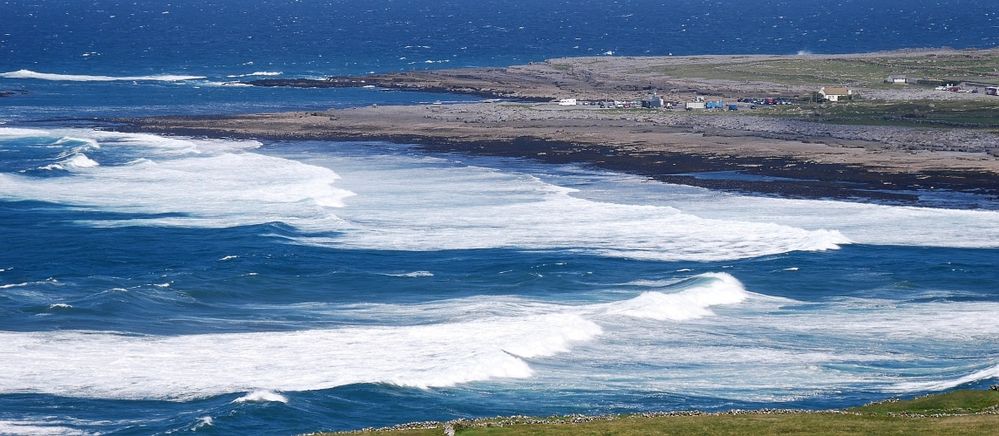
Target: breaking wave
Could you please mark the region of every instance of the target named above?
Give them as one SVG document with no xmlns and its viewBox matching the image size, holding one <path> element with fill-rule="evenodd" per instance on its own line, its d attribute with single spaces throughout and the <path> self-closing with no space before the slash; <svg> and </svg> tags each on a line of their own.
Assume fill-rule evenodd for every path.
<svg viewBox="0 0 999 436">
<path fill-rule="evenodd" d="M 249 392 L 234 402 L 288 401 L 276 392 L 314 390 L 358 383 L 386 383 L 419 388 L 440 387 L 499 378 L 530 378 L 534 372 L 526 360 L 569 352 L 574 344 L 589 341 L 605 332 L 595 320 L 624 317 L 682 321 L 712 315 L 707 307 L 741 302 L 750 295 L 732 275 L 719 273 L 700 275 L 680 285 L 677 293 L 646 292 L 635 298 L 616 302 L 584 305 L 538 304 L 527 301 L 513 302 L 518 307 L 500 315 L 486 315 L 464 300 L 443 301 L 436 306 L 398 306 L 395 310 L 444 315 L 434 323 L 408 326 L 347 327 L 329 330 L 191 335 L 183 336 L 142 336 L 103 332 L 73 331 L 43 332 L 0 332 L 0 341 L 10 350 L 17 350 L 0 369 L 7 375 L 0 383 L 0 393 L 39 392 L 82 397 L 182 400 L 242 391 Z M 481 314 L 468 320 L 445 320 L 454 311 Z"/>
<path fill-rule="evenodd" d="M 238 74 L 228 75 L 225 77 L 230 78 L 257 77 L 279 76 L 283 74 L 282 72 L 264 71 L 260 71 L 251 73 L 243 74 Z"/>
<path fill-rule="evenodd" d="M 523 359 L 548 356 L 568 351 L 573 343 L 590 340 L 603 330 L 593 322 L 572 314 L 554 314 L 512 318 L 498 318 L 479 321 L 412 326 L 376 327 L 351 327 L 333 330 L 195 335 L 164 337 L 74 331 L 18 333 L 0 332 L 0 339 L 9 350 L 18 350 L 2 361 L 6 375 L 0 382 L 0 393 L 46 393 L 81 397 L 184 400 L 233 392 L 255 391 L 242 401 L 281 401 L 271 391 L 300 391 L 322 389 L 357 383 L 385 383 L 418 388 L 439 387 L 497 378 L 529 378 L 534 372 Z"/>
<path fill-rule="evenodd" d="M 202 79 L 207 78 L 203 76 L 179 75 L 157 75 L 135 76 L 115 76 L 93 75 L 84 75 L 45 73 L 23 69 L 10 72 L 0 73 L 0 78 L 13 79 L 30 79 L 54 81 L 98 82 L 125 81 L 156 81 L 173 82 Z"/>
<path fill-rule="evenodd" d="M 68 130 L 47 132 L 53 146 L 64 145 L 70 148 L 60 155 L 62 160 L 39 169 L 63 169 L 72 171 L 71 177 L 35 177 L 20 174 L 0 173 L 0 198 L 43 201 L 124 213 L 176 214 L 165 218 L 91 222 L 94 226 L 137 225 L 211 227 L 224 227 L 282 221 L 292 225 L 329 229 L 338 227 L 339 220 L 329 209 L 343 207 L 343 200 L 353 194 L 333 186 L 340 177 L 331 170 L 290 160 L 253 153 L 261 144 L 253 141 L 189 140 L 150 135 Z M 82 151 L 101 148 L 97 143 L 113 144 L 110 150 L 102 150 L 120 163 L 101 165 Z M 0 136 L 39 136 L 37 132 L 0 130 Z M 71 146 L 80 142 L 80 137 L 84 141 L 93 141 L 96 145 Z"/>
<path fill-rule="evenodd" d="M 232 402 L 236 403 L 257 402 L 273 402 L 288 403 L 287 397 L 278 393 L 266 390 L 256 390 L 238 398 Z"/>
</svg>

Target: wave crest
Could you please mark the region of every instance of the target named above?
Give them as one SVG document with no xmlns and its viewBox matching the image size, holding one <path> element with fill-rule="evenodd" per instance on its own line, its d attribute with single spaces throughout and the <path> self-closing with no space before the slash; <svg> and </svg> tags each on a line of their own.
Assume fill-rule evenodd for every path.
<svg viewBox="0 0 999 436">
<path fill-rule="evenodd" d="M 168 75 L 122 76 L 86 75 L 47 73 L 32 71 L 33 70 L 22 69 L 22 70 L 0 73 L 0 78 L 13 79 L 29 79 L 55 81 L 98 82 L 125 81 L 156 81 L 173 82 L 202 79 L 207 78 L 204 76 L 180 75 Z"/>
<path fill-rule="evenodd" d="M 664 293 L 651 291 L 643 292 L 639 296 L 629 300 L 608 304 L 605 309 L 608 314 L 650 319 L 682 321 L 714 315 L 709 308 L 713 306 L 739 303 L 747 299 L 750 295 L 739 280 L 727 273 L 706 273 L 691 279 L 684 290 L 673 293 Z"/>
</svg>

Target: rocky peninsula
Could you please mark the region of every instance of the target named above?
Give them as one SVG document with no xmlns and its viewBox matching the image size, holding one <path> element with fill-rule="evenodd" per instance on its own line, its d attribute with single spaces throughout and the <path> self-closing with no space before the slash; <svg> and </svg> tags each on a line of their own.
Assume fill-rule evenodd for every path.
<svg viewBox="0 0 999 436">
<path fill-rule="evenodd" d="M 949 92 L 930 86 L 938 81 L 958 82 L 975 91 L 999 80 L 999 50 L 925 50 L 851 55 L 568 58 L 505 68 L 473 68 L 316 79 L 266 79 L 247 82 L 256 86 L 331 87 L 365 87 L 465 93 L 507 100 L 447 105 L 376 106 L 339 110 L 210 117 L 162 117 L 118 120 L 128 129 L 178 134 L 274 139 L 374 140 L 413 143 L 430 150 L 532 158 L 555 163 L 578 163 L 644 175 L 660 180 L 722 189 L 803 197 L 838 197 L 920 204 L 915 190 L 945 189 L 999 196 L 999 97 L 982 92 Z M 815 91 L 833 84 L 851 89 L 850 102 L 815 102 Z M 743 101 L 730 110 L 682 110 L 685 101 Z M 644 109 L 636 106 L 654 93 L 674 109 Z M 752 176 L 733 179 L 697 177 L 700 172 L 734 171 Z M 900 73 L 922 78 L 910 84 L 885 83 L 887 77 Z M 767 97 L 791 104 L 767 105 L 749 103 Z"/>
</svg>

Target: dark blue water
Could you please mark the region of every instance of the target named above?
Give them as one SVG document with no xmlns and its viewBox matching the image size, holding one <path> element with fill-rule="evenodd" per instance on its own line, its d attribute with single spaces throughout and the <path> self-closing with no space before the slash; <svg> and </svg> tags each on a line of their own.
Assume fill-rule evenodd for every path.
<svg viewBox="0 0 999 436">
<path fill-rule="evenodd" d="M 999 213 L 993 210 L 934 209 L 740 196 L 569 166 L 418 151 L 403 144 L 210 140 L 108 132 L 92 129 L 93 118 L 166 114 L 210 114 L 475 100 L 470 97 L 358 89 L 312 90 L 246 88 L 229 84 L 244 74 L 316 75 L 518 63 L 562 55 L 841 52 L 933 46 L 993 47 L 997 41 L 995 8 L 981 2 L 708 2 L 434 2 L 208 2 L 165 5 L 156 2 L 6 2 L 0 4 L 0 73 L 21 70 L 64 75 L 42 79 L 0 78 L 0 89 L 26 90 L 26 94 L 0 98 L 0 341 L 0 433 L 213 433 L 288 434 L 460 417 L 779 407 L 830 408 L 995 382 L 999 360 Z M 960 205 L 962 198 L 943 193 L 939 203 Z M 178 81 L 161 75 L 199 76 Z"/>
<path fill-rule="evenodd" d="M 404 0 L 348 1 L 255 1 L 215 0 L 200 2 L 117 1 L 101 0 L 88 2 L 7 0 L 1 3 L 0 71 L 24 69 L 51 72 L 85 71 L 102 74 L 184 72 L 202 75 L 223 72 L 235 74 L 274 70 L 297 74 L 351 73 L 445 66 L 508 65 L 559 56 L 596 55 L 610 51 L 622 55 L 673 55 L 744 53 L 792 54 L 804 49 L 819 53 L 839 53 L 918 47 L 992 47 L 999 43 L 999 15 L 993 2 L 965 0 L 883 0 L 874 3 L 860 0 L 822 1 L 752 0 L 748 1 L 686 0 L 545 1 L 489 0 L 479 2 Z"/>
</svg>

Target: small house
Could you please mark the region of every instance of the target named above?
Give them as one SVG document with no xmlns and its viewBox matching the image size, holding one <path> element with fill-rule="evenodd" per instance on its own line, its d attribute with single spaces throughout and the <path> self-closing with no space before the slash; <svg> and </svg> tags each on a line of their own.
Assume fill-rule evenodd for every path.
<svg viewBox="0 0 999 436">
<path fill-rule="evenodd" d="M 825 100 L 832 102 L 837 102 L 841 99 L 848 99 L 852 94 L 852 90 L 845 87 L 824 87 L 820 88 L 819 93 Z"/>
<path fill-rule="evenodd" d="M 577 104 L 577 99 L 573 98 L 567 98 L 565 99 L 561 99 L 558 101 L 558 105 L 561 106 L 576 106 Z"/>
</svg>

